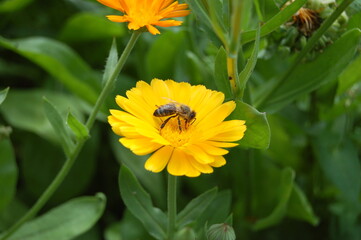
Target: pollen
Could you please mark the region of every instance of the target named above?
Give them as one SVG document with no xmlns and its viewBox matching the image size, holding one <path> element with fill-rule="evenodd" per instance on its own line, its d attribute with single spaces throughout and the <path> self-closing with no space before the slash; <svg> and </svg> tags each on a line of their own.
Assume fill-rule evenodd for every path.
<svg viewBox="0 0 361 240">
<path fill-rule="evenodd" d="M 163 127 L 165 128 L 160 129 L 160 135 L 168 141 L 169 141 L 172 146 L 175 147 L 180 147 L 184 146 L 189 142 L 194 131 L 191 130 L 193 130 L 192 125 L 191 125 L 186 128 L 184 127 L 183 120 L 181 120 L 181 131 L 179 128 L 178 120 L 177 118 L 173 118 Z"/>
</svg>

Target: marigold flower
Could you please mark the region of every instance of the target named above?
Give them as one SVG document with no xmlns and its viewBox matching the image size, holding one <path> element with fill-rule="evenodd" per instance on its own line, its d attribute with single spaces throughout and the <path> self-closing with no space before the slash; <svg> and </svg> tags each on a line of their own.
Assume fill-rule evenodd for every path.
<svg viewBox="0 0 361 240">
<path fill-rule="evenodd" d="M 176 17 L 180 17 L 188 15 L 190 12 L 190 10 L 186 10 L 188 6 L 187 4 L 179 4 L 178 1 L 170 0 L 97 0 L 102 4 L 117 10 L 125 14 L 121 16 L 115 15 L 108 15 L 107 18 L 114 22 L 129 22 L 128 27 L 131 30 L 137 30 L 143 27 L 147 28 L 149 32 L 155 35 L 160 33 L 158 29 L 153 25 L 157 26 L 164 27 L 178 26 L 182 24 L 182 21 L 171 20 L 167 20 L 161 21 L 162 19 Z"/>
<path fill-rule="evenodd" d="M 195 177 L 203 173 L 213 173 L 213 167 L 223 166 L 226 162 L 223 156 L 229 152 L 225 149 L 239 145 L 233 142 L 242 138 L 246 129 L 244 120 L 234 120 L 224 121 L 227 116 L 235 109 L 236 105 L 234 101 L 224 102 L 224 93 L 207 89 L 202 85 L 192 86 L 188 83 L 183 82 L 179 83 L 172 80 L 165 80 L 153 79 L 150 85 L 143 81 L 137 82 L 136 87 L 126 92 L 127 98 L 117 95 L 116 102 L 125 111 L 115 110 L 110 110 L 111 115 L 107 118 L 113 130 L 117 135 L 122 136 L 118 141 L 137 155 L 144 155 L 153 153 L 145 163 L 145 169 L 154 172 L 161 172 L 166 166 L 169 173 L 176 176 L 184 175 L 190 177 Z M 159 118 L 158 113 L 164 114 Z M 193 110 L 195 114 L 190 114 Z"/>
</svg>

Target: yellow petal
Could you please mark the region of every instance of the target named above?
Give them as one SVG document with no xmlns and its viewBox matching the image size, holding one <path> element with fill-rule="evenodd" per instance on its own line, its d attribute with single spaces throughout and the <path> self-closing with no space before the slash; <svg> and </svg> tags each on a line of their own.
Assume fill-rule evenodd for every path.
<svg viewBox="0 0 361 240">
<path fill-rule="evenodd" d="M 200 129 L 204 129 L 204 131 L 211 129 L 215 126 L 220 124 L 224 119 L 232 113 L 236 106 L 235 102 L 233 101 L 229 101 L 217 107 L 210 112 L 202 119 L 197 120 L 194 124 L 199 126 Z"/>
<path fill-rule="evenodd" d="M 208 154 L 218 156 L 224 155 L 228 153 L 228 151 L 222 148 L 212 146 L 211 144 L 207 144 L 206 142 L 202 142 L 197 144 L 195 144 L 199 147 L 205 152 Z"/>
<path fill-rule="evenodd" d="M 211 167 L 220 167 L 226 164 L 226 161 L 224 157 L 222 156 L 216 156 L 215 159 L 215 161 L 209 165 L 213 166 Z"/>
<path fill-rule="evenodd" d="M 204 150 L 197 146 L 193 144 L 194 145 L 190 145 L 184 148 L 184 151 L 191 155 L 199 162 L 203 164 L 207 164 L 213 162 L 214 160 L 214 156 L 212 156 L 206 153 Z"/>
<path fill-rule="evenodd" d="M 109 0 L 98 0 L 98 2 L 102 3 L 104 5 L 114 9 L 119 10 L 119 11 L 124 12 L 124 9 L 122 5 L 119 1 Z"/>
<path fill-rule="evenodd" d="M 169 161 L 174 149 L 173 147 L 169 147 L 165 146 L 167 147 L 163 147 L 154 153 L 152 155 L 146 162 L 145 165 L 145 169 L 149 171 L 155 172 L 159 172 L 163 170 Z"/>
<path fill-rule="evenodd" d="M 138 138 L 134 139 L 128 138 L 120 138 L 119 140 L 123 145 L 131 150 L 134 154 L 139 155 L 146 155 L 155 151 L 161 147 L 163 146 L 161 145 L 156 143 L 150 142 L 152 141 L 148 138 Z"/>
<path fill-rule="evenodd" d="M 194 168 L 195 168 L 202 173 L 211 173 L 213 172 L 213 168 L 210 165 L 206 164 L 202 164 L 198 161 L 194 159 L 193 158 L 190 162 Z"/>
<path fill-rule="evenodd" d="M 147 25 L 146 26 L 146 27 L 151 34 L 155 35 L 160 34 L 160 31 L 156 28 L 153 26 L 149 24 Z"/>
<path fill-rule="evenodd" d="M 193 168 L 190 164 L 188 158 L 184 152 L 176 148 L 175 148 L 168 164 L 167 169 L 169 173 L 175 176 L 180 176 L 185 175 L 188 171 L 189 168 Z"/>
<path fill-rule="evenodd" d="M 170 20 L 166 20 L 162 21 L 158 21 L 153 23 L 153 24 L 161 27 L 165 27 L 178 26 L 182 24 L 182 21 Z"/>
<path fill-rule="evenodd" d="M 189 14 L 190 14 L 190 10 L 176 10 L 178 11 L 173 11 L 169 13 L 164 15 L 164 18 L 181 17 L 186 16 Z"/>
<path fill-rule="evenodd" d="M 210 137 L 209 140 L 216 141 L 229 141 L 231 142 L 240 140 L 244 135 L 245 130 L 246 132 L 246 125 L 243 124 L 246 122 L 239 120 L 232 120 L 230 121 L 222 122 L 222 124 L 221 124 L 214 129 L 214 133 L 218 133 L 213 136 Z"/>
<path fill-rule="evenodd" d="M 111 21 L 116 22 L 128 22 L 129 20 L 126 16 L 110 15 L 105 16 Z"/>
</svg>

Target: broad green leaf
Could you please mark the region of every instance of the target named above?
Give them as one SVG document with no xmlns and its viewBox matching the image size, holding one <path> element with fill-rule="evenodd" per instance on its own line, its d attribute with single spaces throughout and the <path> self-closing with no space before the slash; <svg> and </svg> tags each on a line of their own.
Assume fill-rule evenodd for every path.
<svg viewBox="0 0 361 240">
<path fill-rule="evenodd" d="M 9 91 L 7 98 L 0 107 L 0 111 L 5 120 L 12 126 L 16 128 L 35 133 L 44 138 L 53 142 L 59 143 L 59 137 L 54 132 L 51 125 L 47 119 L 44 110 L 43 96 L 45 96 L 54 103 L 64 116 L 70 111 L 79 119 L 82 120 L 83 113 L 89 113 L 88 106 L 84 102 L 73 96 L 52 91 L 40 90 L 35 89 L 33 90 L 14 90 Z"/>
<path fill-rule="evenodd" d="M 110 144 L 114 154 L 119 164 L 123 164 L 131 170 L 142 185 L 150 194 L 160 207 L 166 207 L 166 189 L 165 185 L 164 180 L 160 174 L 155 174 L 149 171 L 145 171 L 144 165 L 147 158 L 146 156 L 140 156 L 136 155 L 122 145 L 118 142 L 119 137 L 113 134 L 109 139 Z"/>
<path fill-rule="evenodd" d="M 235 110 L 231 113 L 230 119 L 237 119 L 246 121 L 245 125 L 246 125 L 247 129 L 243 138 L 239 142 L 240 146 L 253 148 L 264 149 L 268 149 L 270 142 L 270 130 L 266 115 L 266 113 L 261 113 L 251 106 L 243 102 L 237 100 L 236 103 L 237 105 Z"/>
<path fill-rule="evenodd" d="M 148 239 L 152 239 L 146 231 L 142 225 L 142 223 L 130 213 L 130 211 L 126 209 L 122 217 L 121 221 L 112 224 L 108 227 L 107 228 L 104 234 L 104 239 L 107 240 L 125 240 L 130 239 L 128 240 L 136 239 L 143 240 Z"/>
<path fill-rule="evenodd" d="M 106 19 L 103 15 L 99 15 L 87 12 L 83 12 L 74 15 L 65 23 L 63 28 L 60 33 L 60 39 L 64 41 L 71 42 L 76 42 L 91 41 L 115 37 L 119 37 L 125 34 L 125 28 L 121 25 L 110 21 Z"/>
<path fill-rule="evenodd" d="M 349 63 L 352 59 L 359 44 L 361 36 L 361 31 L 357 29 L 354 29 L 347 32 L 332 45 L 325 50 L 324 53 L 317 57 L 314 61 L 299 65 L 295 68 L 285 82 L 271 93 L 267 98 L 262 101 L 265 104 L 260 108 L 263 110 L 272 111 L 276 111 L 301 96 L 314 90 L 327 83 L 334 81 Z"/>
<path fill-rule="evenodd" d="M 6 98 L 9 90 L 9 87 L 5 88 L 5 89 L 0 91 L 0 106 Z"/>
<path fill-rule="evenodd" d="M 113 41 L 106 63 L 103 76 L 103 85 L 105 85 L 108 80 L 113 72 L 115 68 L 118 61 L 118 56 L 116 40 L 114 37 Z"/>
<path fill-rule="evenodd" d="M 296 183 L 295 185 L 294 183 L 292 192 L 289 201 L 287 211 L 287 215 L 290 217 L 297 219 L 304 220 L 315 226 L 316 225 L 317 225 L 319 221 L 318 217 L 314 214 L 311 204 L 308 201 L 302 190 L 301 190 Z"/>
<path fill-rule="evenodd" d="M 268 21 L 261 27 L 261 32 L 260 36 L 263 37 L 277 29 L 280 26 L 291 18 L 293 14 L 294 14 L 308 1 L 306 0 L 297 0 L 282 10 Z M 244 44 L 252 41 L 256 39 L 256 34 L 257 30 L 250 30 L 252 31 L 247 31 L 242 33 L 241 38 L 242 44 Z"/>
<path fill-rule="evenodd" d="M 241 89 L 243 89 L 243 91 L 246 86 L 247 82 L 251 75 L 255 67 L 257 62 L 257 58 L 259 49 L 260 33 L 260 26 L 257 30 L 256 39 L 255 41 L 253 50 L 251 55 L 247 62 L 247 63 L 242 71 L 239 75 L 239 80 Z"/>
<path fill-rule="evenodd" d="M 21 162 L 23 185 L 22 189 L 26 190 L 29 201 L 35 201 L 45 190 L 60 170 L 64 163 L 64 154 L 60 147 L 47 140 L 33 134 L 24 134 L 18 141 L 19 146 L 18 155 Z M 99 132 L 97 127 L 92 128 L 92 137 L 84 145 L 69 173 L 61 185 L 51 198 L 48 203 L 53 206 L 80 195 L 89 190 L 92 185 L 95 178 L 95 174 L 101 174 L 97 161 L 99 158 L 99 151 L 101 148 Z M 117 171 L 114 171 L 112 176 L 117 175 Z M 108 176 L 110 172 L 104 172 Z"/>
<path fill-rule="evenodd" d="M 328 131 L 324 131 L 320 134 L 318 134 L 313 142 L 313 147 L 316 157 L 319 162 L 322 169 L 328 179 L 340 190 L 342 197 L 350 202 L 358 202 L 361 191 L 361 170 L 360 161 L 358 155 L 358 148 L 347 138 L 340 142 L 337 135 L 333 134 Z"/>
<path fill-rule="evenodd" d="M 184 32 L 180 31 L 181 32 L 165 32 L 153 42 L 149 50 L 146 54 L 145 59 L 147 75 L 147 79 L 151 79 L 155 77 L 162 79 L 169 79 L 172 75 L 177 66 L 176 63 L 176 58 L 177 54 L 181 52 L 182 46 L 184 44 L 185 40 L 184 41 L 185 36 Z"/>
<path fill-rule="evenodd" d="M 5 0 L 0 3 L 0 13 L 2 13 L 13 12 L 21 9 L 25 7 L 30 4 L 33 0 Z"/>
<path fill-rule="evenodd" d="M 14 151 L 11 143 L 9 139 L 0 139 L 0 197 L 0 211 L 10 203 L 15 194 L 16 190 L 16 186 L 18 174 L 18 170 L 16 164 Z"/>
<path fill-rule="evenodd" d="M 207 191 L 190 201 L 184 209 L 179 213 L 177 217 L 177 221 L 179 225 L 179 228 L 182 228 L 188 224 L 197 220 L 198 217 L 206 210 L 208 206 L 213 200 L 217 194 L 217 188 L 213 188 L 213 189 Z"/>
<path fill-rule="evenodd" d="M 89 137 L 89 131 L 87 127 L 77 119 L 70 111 L 68 114 L 67 121 L 67 123 L 70 128 L 77 138 L 78 139 L 85 139 Z"/>
<path fill-rule="evenodd" d="M 339 81 L 337 92 L 338 95 L 342 94 L 356 83 L 360 81 L 361 77 L 361 67 L 360 69 L 361 63 L 361 56 L 360 54 L 357 58 L 352 61 L 342 73 L 339 78 L 338 83 Z"/>
<path fill-rule="evenodd" d="M 23 216 L 24 216 L 29 209 L 25 204 L 18 199 L 19 198 L 14 197 L 4 209 L 0 211 L 0 233 L 4 232 L 8 229 Z"/>
<path fill-rule="evenodd" d="M 231 192 L 230 190 L 224 190 L 226 191 L 222 191 L 218 192 L 211 202 L 207 207 L 206 211 L 202 211 L 204 212 L 198 218 L 196 222 L 196 224 L 199 228 L 203 228 L 205 224 L 209 225 L 218 223 L 222 222 L 226 222 L 231 210 L 231 203 L 232 199 Z"/>
<path fill-rule="evenodd" d="M 228 43 L 227 40 L 228 31 L 229 27 L 227 29 L 224 23 L 226 22 L 223 19 L 223 6 L 227 3 L 223 3 L 223 1 L 217 0 L 207 1 L 207 9 L 209 12 L 212 28 L 212 29 L 223 43 L 224 46 Z M 228 14 L 224 17 L 229 18 Z"/>
<path fill-rule="evenodd" d="M 24 57 L 37 64 L 44 69 L 56 79 L 66 86 L 69 90 L 90 103 L 95 103 L 98 96 L 98 91 L 100 88 L 100 82 L 95 74 L 92 70 L 72 49 L 60 42 L 48 38 L 40 37 L 33 37 L 15 40 L 11 40 L 0 37 L 0 45 L 19 54 Z"/>
<path fill-rule="evenodd" d="M 67 128 L 64 120 L 60 114 L 57 108 L 44 97 L 44 106 L 46 115 L 53 128 L 55 132 L 59 137 L 64 151 L 67 156 L 69 156 L 74 147 L 74 143 L 72 140 Z"/>
<path fill-rule="evenodd" d="M 228 78 L 227 67 L 227 54 L 224 48 L 220 47 L 215 60 L 214 72 L 215 76 L 215 83 L 217 87 L 217 89 L 225 94 L 225 98 L 227 99 L 231 99 L 232 97 L 232 92 L 230 82 Z"/>
<path fill-rule="evenodd" d="M 16 233 L 9 238 L 9 240 L 70 240 L 91 228 L 99 219 L 102 215 L 105 208 L 106 199 L 104 194 L 99 193 L 94 197 L 82 197 L 71 200 L 53 209 L 41 216 L 24 224 Z"/>
<path fill-rule="evenodd" d="M 167 216 L 159 209 L 154 207 L 151 199 L 149 195 L 141 186 L 131 171 L 126 167 L 122 166 L 120 171 L 119 178 L 119 187 L 122 198 L 125 204 L 131 213 L 141 221 L 148 232 L 151 235 L 155 238 L 161 240 L 166 237 L 166 224 Z"/>
<path fill-rule="evenodd" d="M 211 28 L 212 28 L 211 24 L 211 20 L 206 10 L 206 8 L 203 3 L 205 1 L 191 0 L 185 0 L 185 1 L 189 6 L 192 11 L 199 20 L 208 27 Z"/>
<path fill-rule="evenodd" d="M 293 183 L 295 175 L 294 171 L 289 168 L 287 168 L 282 171 L 281 176 L 280 186 L 279 201 L 278 203 L 272 211 L 268 216 L 257 221 L 252 227 L 255 230 L 260 230 L 274 225 L 278 223 L 285 215 L 287 211 L 287 204 L 291 195 L 293 187 Z"/>
</svg>

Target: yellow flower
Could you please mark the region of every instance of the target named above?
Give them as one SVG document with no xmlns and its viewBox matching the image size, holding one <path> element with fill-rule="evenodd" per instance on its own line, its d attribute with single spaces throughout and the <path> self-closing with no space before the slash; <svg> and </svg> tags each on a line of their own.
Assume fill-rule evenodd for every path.
<svg viewBox="0 0 361 240">
<path fill-rule="evenodd" d="M 97 0 L 101 3 L 125 14 L 121 16 L 115 15 L 108 15 L 107 18 L 114 22 L 129 22 L 128 27 L 131 30 L 138 30 L 139 28 L 146 27 L 150 33 L 154 35 L 160 33 L 158 29 L 154 27 L 154 25 L 162 27 L 178 26 L 182 24 L 182 21 L 171 20 L 167 20 L 161 21 L 162 19 L 176 17 L 180 17 L 188 15 L 190 11 L 185 9 L 189 6 L 186 4 L 179 4 L 178 1 L 170 0 Z"/>
<path fill-rule="evenodd" d="M 225 148 L 237 146 L 234 142 L 242 138 L 246 129 L 245 121 L 239 120 L 223 121 L 235 109 L 236 105 L 234 101 L 223 103 L 224 99 L 223 93 L 207 89 L 202 85 L 193 86 L 184 82 L 178 83 L 172 80 L 165 80 L 153 79 L 150 85 L 143 81 L 137 82 L 136 87 L 126 92 L 127 98 L 117 95 L 116 102 L 125 111 L 115 110 L 110 110 L 111 115 L 107 118 L 113 130 L 117 135 L 123 136 L 119 141 L 137 155 L 144 155 L 153 153 L 145 163 L 145 169 L 154 172 L 161 172 L 166 166 L 169 173 L 176 176 L 185 175 L 189 177 L 195 177 L 203 173 L 213 173 L 213 167 L 223 166 L 226 162 L 223 156 L 229 152 Z M 159 113 L 163 113 L 163 117 L 158 117 Z M 194 111 L 195 115 L 190 113 Z"/>
</svg>

